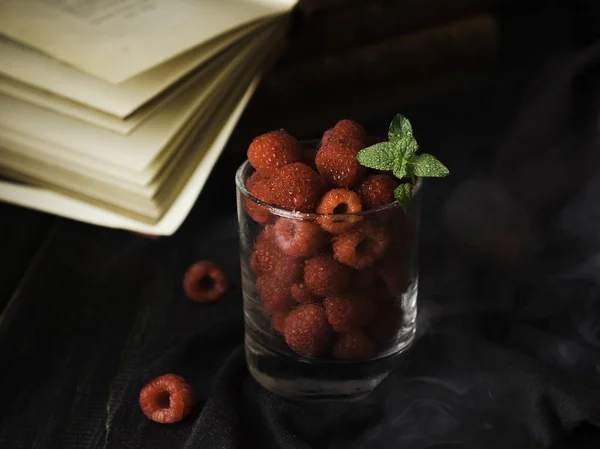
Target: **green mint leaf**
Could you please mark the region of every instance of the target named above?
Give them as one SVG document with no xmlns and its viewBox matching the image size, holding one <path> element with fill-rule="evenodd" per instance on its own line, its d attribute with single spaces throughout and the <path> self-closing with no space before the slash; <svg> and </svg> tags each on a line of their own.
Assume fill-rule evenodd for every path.
<svg viewBox="0 0 600 449">
<path fill-rule="evenodd" d="M 400 114 L 397 114 L 392 121 L 389 128 L 388 137 L 389 141 L 395 141 L 400 139 L 404 137 L 412 137 L 413 133 L 412 127 L 409 120 L 404 116 Z"/>
<path fill-rule="evenodd" d="M 433 156 L 425 153 L 414 157 L 410 162 L 411 168 L 410 166 L 411 172 L 420 177 L 443 177 L 448 175 L 449 171 L 447 167 Z"/>
<path fill-rule="evenodd" d="M 393 173 L 398 179 L 402 179 L 408 175 L 408 161 L 405 159 L 397 159 L 394 163 L 393 169 Z"/>
<path fill-rule="evenodd" d="M 418 149 L 418 145 L 414 137 L 411 136 L 407 137 L 401 137 L 399 140 L 391 141 L 390 144 L 392 146 L 397 159 L 404 159 L 410 161 Z"/>
<path fill-rule="evenodd" d="M 360 151 L 357 155 L 357 159 L 360 164 L 367 167 L 379 170 L 392 170 L 394 167 L 394 162 L 396 158 L 395 152 L 389 142 L 381 142 Z"/>
<path fill-rule="evenodd" d="M 398 186 L 394 191 L 394 196 L 399 202 L 401 206 L 407 213 L 410 208 L 410 203 L 411 205 L 413 186 L 409 183 L 403 183 Z"/>
</svg>

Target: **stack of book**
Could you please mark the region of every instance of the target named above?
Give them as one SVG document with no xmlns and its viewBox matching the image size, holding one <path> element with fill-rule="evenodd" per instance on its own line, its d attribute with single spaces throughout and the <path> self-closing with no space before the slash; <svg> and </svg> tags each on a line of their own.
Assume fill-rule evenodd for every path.
<svg viewBox="0 0 600 449">
<path fill-rule="evenodd" d="M 278 53 L 295 0 L 146 0 L 94 1 L 4 0 L 0 5 L 0 185 L 0 200 L 100 225 L 162 235 L 172 234 L 183 221 L 197 197 L 255 87 L 260 73 Z"/>
</svg>

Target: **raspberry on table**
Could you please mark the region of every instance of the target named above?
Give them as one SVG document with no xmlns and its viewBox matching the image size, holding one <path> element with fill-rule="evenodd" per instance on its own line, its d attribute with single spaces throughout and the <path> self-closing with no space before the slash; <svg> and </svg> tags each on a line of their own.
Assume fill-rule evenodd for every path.
<svg viewBox="0 0 600 449">
<path fill-rule="evenodd" d="M 337 235 L 333 240 L 334 258 L 338 261 L 342 263 L 358 270 L 362 270 L 373 265 L 376 261 L 384 255 L 390 243 L 390 237 L 384 226 L 371 222 L 363 222 L 353 229 L 343 234 Z"/>
<path fill-rule="evenodd" d="M 315 303 L 299 305 L 289 313 L 285 321 L 284 331 L 284 335 L 287 345 L 294 351 L 300 354 L 308 356 L 314 356 L 322 354 L 329 349 L 330 342 L 332 333 L 332 329 L 326 317 L 324 308 L 319 304 Z"/>
<path fill-rule="evenodd" d="M 182 377 L 172 374 L 168 374 L 157 377 L 150 382 L 140 391 L 139 400 L 139 404 L 142 411 L 146 417 L 158 423 L 175 423 L 184 419 L 192 410 L 194 403 L 194 395 L 192 389 Z"/>
<path fill-rule="evenodd" d="M 269 276 L 284 280 L 290 283 L 297 281 L 302 277 L 304 261 L 300 258 L 288 255 L 282 252 L 275 240 L 275 234 L 273 225 L 267 225 L 257 237 L 254 245 L 254 249 L 250 257 L 250 266 L 255 275 L 268 274 Z"/>
<path fill-rule="evenodd" d="M 364 142 L 367 136 L 365 129 L 358 123 L 352 120 L 344 119 L 337 122 L 335 126 L 329 131 L 331 131 L 327 136 L 327 142 L 345 140 L 356 140 L 362 142 Z"/>
<path fill-rule="evenodd" d="M 222 269 L 215 263 L 208 261 L 199 261 L 188 268 L 183 279 L 183 286 L 187 296 L 191 299 L 198 302 L 213 302 L 219 299 L 228 289 L 228 278 Z"/>
<path fill-rule="evenodd" d="M 324 299 L 323 304 L 325 308 L 328 321 L 336 332 L 347 332 L 369 325 L 373 320 L 376 314 L 376 306 L 374 302 L 360 297 L 344 296 L 332 296 Z"/>
<path fill-rule="evenodd" d="M 337 262 L 332 256 L 322 255 L 310 259 L 305 262 L 304 271 L 304 281 L 306 285 L 311 291 L 317 295 L 322 296 L 336 295 L 344 292 L 349 286 L 351 278 L 351 270 L 347 267 Z"/>
<path fill-rule="evenodd" d="M 279 218 L 274 226 L 274 237 L 280 249 L 286 254 L 292 256 L 297 256 L 308 257 L 316 254 L 323 250 L 328 243 L 326 235 L 317 223 L 293 219 Z"/>
<path fill-rule="evenodd" d="M 319 173 L 328 185 L 350 188 L 359 183 L 367 171 L 357 160 L 356 155 L 364 146 L 360 141 L 354 140 L 337 141 L 331 140 L 321 146 L 316 156 L 315 160 L 315 164 Z"/>
<path fill-rule="evenodd" d="M 317 173 L 307 165 L 303 163 L 298 162 L 286 165 L 279 170 L 270 179 L 270 192 L 272 204 L 290 210 L 304 212 L 313 212 L 323 192 L 324 188 L 323 182 Z"/>
<path fill-rule="evenodd" d="M 374 344 L 362 331 L 353 331 L 351 332 L 339 334 L 335 340 L 332 349 L 333 357 L 344 360 L 352 360 L 368 358 L 374 355 Z"/>
<path fill-rule="evenodd" d="M 287 317 L 287 313 L 285 312 L 276 312 L 272 314 L 271 320 L 272 326 L 275 331 L 282 335 L 283 335 L 285 326 L 285 321 Z"/>
<path fill-rule="evenodd" d="M 328 191 L 321 199 L 317 207 L 317 214 L 323 214 L 317 220 L 321 227 L 326 231 L 334 234 L 344 232 L 351 228 L 363 218 L 359 215 L 346 215 L 336 216 L 333 214 L 348 214 L 357 213 L 362 211 L 362 204 L 360 198 L 357 193 L 347 189 L 340 188 Z"/>
<path fill-rule="evenodd" d="M 397 180 L 388 175 L 382 174 L 372 175 L 362 182 L 356 190 L 360 197 L 364 209 L 375 209 L 395 201 L 394 191 L 399 184 Z"/>
<path fill-rule="evenodd" d="M 303 283 L 299 283 L 292 285 L 290 290 L 291 296 L 299 303 L 308 303 L 317 301 L 319 298 L 319 296 L 315 294 Z"/>
<path fill-rule="evenodd" d="M 250 145 L 247 152 L 247 156 L 250 163 L 257 171 L 263 175 L 268 177 L 273 175 L 285 165 L 296 162 L 301 161 L 303 156 L 301 145 L 298 141 L 284 130 L 277 130 L 263 134 L 255 138 Z"/>
<path fill-rule="evenodd" d="M 288 312 L 296 303 L 290 293 L 290 284 L 265 274 L 258 277 L 256 281 L 256 289 L 259 296 L 261 297 L 264 308 L 270 312 Z"/>
<path fill-rule="evenodd" d="M 270 203 L 270 180 L 256 172 L 247 179 L 246 186 L 249 193 L 266 204 Z M 253 199 L 246 197 L 244 200 L 244 207 L 249 216 L 258 223 L 262 224 L 266 224 L 271 220 L 271 215 L 268 209 L 264 206 L 254 201 Z"/>
</svg>

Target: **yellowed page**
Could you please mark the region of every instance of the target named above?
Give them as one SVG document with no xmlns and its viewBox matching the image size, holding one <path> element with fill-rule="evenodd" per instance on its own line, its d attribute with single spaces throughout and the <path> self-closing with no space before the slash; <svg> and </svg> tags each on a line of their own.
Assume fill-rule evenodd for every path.
<svg viewBox="0 0 600 449">
<path fill-rule="evenodd" d="M 122 119 L 130 115 L 188 73 L 236 42 L 246 38 L 251 39 L 254 32 L 270 23 L 273 20 L 260 20 L 236 29 L 207 43 L 197 47 L 167 62 L 140 74 L 120 84 L 113 84 L 85 73 L 42 53 L 20 44 L 0 35 L 0 74 L 15 81 L 100 111 Z"/>
<path fill-rule="evenodd" d="M 45 53 L 82 71 L 112 83 L 119 83 L 161 64 L 191 49 L 243 24 L 290 10 L 295 0 L 266 1 L 218 0 L 72 0 L 4 0 L 0 7 L 0 33 L 22 43 Z"/>
<path fill-rule="evenodd" d="M 153 115 L 127 136 L 119 135 L 0 94 L 0 110 L 10 110 L 12 114 L 0 114 L 0 138 L 4 129 L 26 136 L 31 139 L 50 143 L 50 151 L 56 151 L 56 157 L 65 157 L 69 154 L 78 154 L 88 158 L 119 166 L 129 170 L 144 171 L 186 123 L 190 117 L 202 104 L 209 92 L 221 86 L 221 79 L 234 72 L 241 66 L 246 54 L 265 48 L 271 34 L 265 33 L 244 49 L 210 85 L 200 85 L 196 91 L 186 92 L 165 104 L 160 112 Z"/>
<path fill-rule="evenodd" d="M 248 89 L 238 104 L 219 134 L 206 151 L 202 161 L 195 170 L 178 197 L 159 221 L 154 225 L 149 225 L 100 208 L 42 188 L 38 188 L 7 181 L 0 181 L 0 200 L 26 207 L 101 226 L 114 228 L 125 229 L 137 232 L 166 236 L 175 233 L 186 217 L 207 180 L 233 129 L 258 83 L 258 77 Z"/>
</svg>

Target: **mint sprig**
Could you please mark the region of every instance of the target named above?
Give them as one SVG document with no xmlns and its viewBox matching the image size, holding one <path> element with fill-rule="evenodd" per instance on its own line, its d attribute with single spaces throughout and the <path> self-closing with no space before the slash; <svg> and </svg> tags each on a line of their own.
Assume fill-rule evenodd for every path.
<svg viewBox="0 0 600 449">
<path fill-rule="evenodd" d="M 412 126 L 409 120 L 401 114 L 396 114 L 390 125 L 388 135 L 388 141 L 375 144 L 360 151 L 356 157 L 361 165 L 374 169 L 393 172 L 394 176 L 401 180 L 410 179 L 411 183 L 405 182 L 399 185 L 394 192 L 395 197 L 400 203 L 404 210 L 408 211 L 411 203 L 413 186 L 416 181 L 416 177 L 443 177 L 449 174 L 447 167 L 432 155 L 426 153 L 418 155 L 419 146 L 413 134 Z"/>
</svg>

